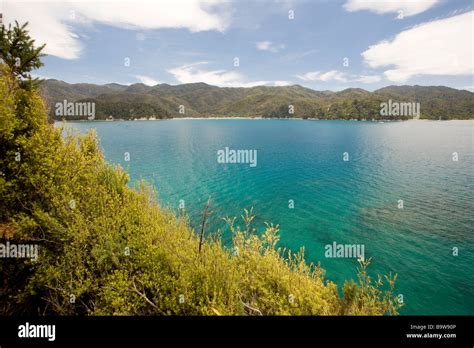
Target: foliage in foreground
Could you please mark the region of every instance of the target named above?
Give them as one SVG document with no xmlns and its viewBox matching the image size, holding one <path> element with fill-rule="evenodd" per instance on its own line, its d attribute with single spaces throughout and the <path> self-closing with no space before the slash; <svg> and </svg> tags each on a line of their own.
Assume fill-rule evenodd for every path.
<svg viewBox="0 0 474 348">
<path fill-rule="evenodd" d="M 0 259 L 1 288 L 0 297 L 0 314 L 81 315 L 341 315 L 397 314 L 398 306 L 393 297 L 393 279 L 389 278 L 384 286 L 381 280 L 374 283 L 366 274 L 367 261 L 361 265 L 358 284 L 347 282 L 340 296 L 334 283 L 325 280 L 321 267 L 305 263 L 303 252 L 287 255 L 276 247 L 278 240 L 278 228 L 269 224 L 261 237 L 252 234 L 251 215 L 245 215 L 243 227 L 235 226 L 235 220 L 229 220 L 233 236 L 233 247 L 224 248 L 218 236 L 208 237 L 200 249 L 198 236 L 189 227 L 186 221 L 159 207 L 155 200 L 155 193 L 143 183 L 135 190 L 128 187 L 128 176 L 124 171 L 105 162 L 93 132 L 83 136 L 71 134 L 63 137 L 60 130 L 48 124 L 43 100 L 33 91 L 22 89 L 7 67 L 0 65 L 0 167 L 0 243 L 39 244 L 39 259 L 35 262 L 23 259 Z"/>
</svg>

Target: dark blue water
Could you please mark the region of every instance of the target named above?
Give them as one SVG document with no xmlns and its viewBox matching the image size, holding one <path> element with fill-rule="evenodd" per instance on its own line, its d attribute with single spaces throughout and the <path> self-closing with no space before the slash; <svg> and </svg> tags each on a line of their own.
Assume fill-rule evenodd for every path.
<svg viewBox="0 0 474 348">
<path fill-rule="evenodd" d="M 327 271 L 326 276 L 340 284 L 346 279 L 355 278 L 357 262 L 352 258 L 326 258 L 324 246 L 335 242 L 343 244 L 364 244 L 365 258 L 372 257 L 371 273 L 399 273 L 397 293 L 403 294 L 405 305 L 401 314 L 474 314 L 474 149 L 473 145 L 474 121 L 415 121 L 388 123 L 336 121 L 259 120 L 208 120 L 77 122 L 67 124 L 83 132 L 89 128 L 96 128 L 107 159 L 126 168 L 133 181 L 142 178 L 155 185 L 161 204 L 177 210 L 180 200 L 184 200 L 192 224 L 197 225 L 208 197 L 212 196 L 211 228 L 223 228 L 222 216 L 241 216 L 243 208 L 254 207 L 256 225 L 262 228 L 265 221 L 281 225 L 281 246 L 297 250 L 304 245 L 307 260 L 320 263 Z M 257 150 L 257 166 L 253 168 L 246 164 L 222 164 L 217 162 L 217 151 L 223 148 Z M 130 161 L 124 161 L 124 152 L 130 152 Z M 349 153 L 349 161 L 343 161 L 343 152 Z M 453 152 L 458 152 L 458 161 L 453 161 Z M 294 209 L 289 208 L 289 200 L 294 200 Z M 403 209 L 398 209 L 399 200 L 403 200 Z M 453 256 L 453 248 L 458 248 L 458 256 Z M 224 229 L 224 241 L 229 237 Z"/>
</svg>

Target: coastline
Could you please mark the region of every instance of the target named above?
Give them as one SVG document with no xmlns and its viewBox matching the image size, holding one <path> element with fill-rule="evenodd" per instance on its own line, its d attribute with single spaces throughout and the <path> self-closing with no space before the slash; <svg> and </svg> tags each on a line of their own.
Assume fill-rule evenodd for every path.
<svg viewBox="0 0 474 348">
<path fill-rule="evenodd" d="M 258 117 L 231 117 L 228 116 L 224 117 L 181 117 L 175 118 L 153 119 L 110 119 L 76 120 L 69 120 L 65 119 L 61 120 L 52 120 L 55 122 L 110 122 L 130 121 L 165 121 L 188 120 L 275 120 L 298 121 L 335 121 L 370 122 L 382 123 L 403 122 L 425 122 L 429 121 L 436 122 L 463 121 L 470 121 L 474 122 L 474 119 L 451 119 L 447 120 L 427 119 L 409 119 L 405 120 L 399 119 L 360 119 L 362 120 L 354 119 L 332 119 L 302 118 L 280 118 L 274 117 L 270 118 Z"/>
</svg>

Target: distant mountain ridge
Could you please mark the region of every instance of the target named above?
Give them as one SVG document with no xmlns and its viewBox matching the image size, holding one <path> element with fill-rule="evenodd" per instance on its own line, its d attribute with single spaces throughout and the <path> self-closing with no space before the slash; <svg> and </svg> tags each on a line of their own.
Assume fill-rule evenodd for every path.
<svg viewBox="0 0 474 348">
<path fill-rule="evenodd" d="M 177 85 L 159 84 L 155 86 L 149 86 L 139 83 L 127 86 L 114 83 L 101 85 L 83 83 L 71 84 L 57 80 L 50 79 L 42 81 L 41 92 L 48 105 L 50 116 L 59 119 L 55 114 L 55 105 L 64 101 L 73 102 L 95 102 L 96 119 L 106 119 L 110 117 L 117 119 L 153 118 L 206 117 L 269 117 L 339 119 L 375 119 L 388 118 L 380 115 L 381 103 L 386 103 L 390 100 L 402 103 L 420 103 L 420 119 L 474 119 L 474 93 L 442 86 L 389 86 L 371 92 L 358 88 L 349 88 L 338 92 L 314 90 L 297 85 L 276 87 L 262 86 L 247 88 L 216 87 L 203 83 L 196 83 Z M 394 119 L 405 119 L 413 117 L 403 116 L 388 117 Z"/>
</svg>

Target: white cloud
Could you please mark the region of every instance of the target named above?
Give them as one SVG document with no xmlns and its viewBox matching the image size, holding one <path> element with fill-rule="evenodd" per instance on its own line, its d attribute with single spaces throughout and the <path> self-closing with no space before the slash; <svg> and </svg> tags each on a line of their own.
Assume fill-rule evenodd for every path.
<svg viewBox="0 0 474 348">
<path fill-rule="evenodd" d="M 308 72 L 302 75 L 295 75 L 300 79 L 306 81 L 316 81 L 318 80 L 323 81 L 322 73 L 319 71 L 315 71 L 313 72 Z"/>
<path fill-rule="evenodd" d="M 285 62 L 289 62 L 298 60 L 307 56 L 315 53 L 319 51 L 315 49 L 312 49 L 307 51 L 297 53 L 287 54 L 282 57 L 281 56 L 281 61 Z"/>
<path fill-rule="evenodd" d="M 474 71 L 472 44 L 473 40 L 473 20 L 474 10 L 457 16 L 425 23 L 399 33 L 392 41 L 383 41 L 368 48 L 362 55 L 366 63 L 372 68 L 387 67 L 393 67 L 383 72 L 390 81 L 403 82 L 416 75 L 472 75 Z"/>
<path fill-rule="evenodd" d="M 37 1 L 31 2 L 14 1 L 8 0 L 3 3 L 4 23 L 11 23 L 17 20 L 21 23 L 28 21 L 29 23 L 28 29 L 31 35 L 36 41 L 37 45 L 47 43 L 44 53 L 57 56 L 66 59 L 74 59 L 78 57 L 82 48 L 81 44 L 74 33 L 70 31 L 69 27 L 60 20 L 59 17 L 69 18 L 68 10 L 63 5 L 55 4 L 59 6 L 54 7 L 54 3 L 41 3 Z"/>
<path fill-rule="evenodd" d="M 348 11 L 351 12 L 363 10 L 367 10 L 379 14 L 383 14 L 402 11 L 403 16 L 410 16 L 418 14 L 431 8 L 440 0 L 383 0 L 385 1 L 377 0 L 349 0 L 344 4 L 344 8 Z"/>
<path fill-rule="evenodd" d="M 370 84 L 368 83 L 373 83 L 381 81 L 381 76 L 377 75 L 360 75 L 357 77 L 352 81 L 364 83 Z"/>
<path fill-rule="evenodd" d="M 373 83 L 381 80 L 381 77 L 377 75 L 349 75 L 343 72 L 336 70 L 329 70 L 331 71 L 324 72 L 316 71 L 312 72 L 308 72 L 302 75 L 297 75 L 295 76 L 304 81 L 320 81 L 325 82 L 334 81 L 346 83 L 347 82 Z"/>
<path fill-rule="evenodd" d="M 198 63 L 188 64 L 167 70 L 168 73 L 172 74 L 177 81 L 181 83 L 192 83 L 203 82 L 211 85 L 223 87 L 252 87 L 264 85 L 280 86 L 289 85 L 292 83 L 288 81 L 249 81 L 246 77 L 239 73 L 234 71 L 220 70 L 206 70 L 199 67 L 208 64 L 208 62 L 196 62 Z"/>
<path fill-rule="evenodd" d="M 152 78 L 148 76 L 140 75 L 133 75 L 137 80 L 144 84 L 148 86 L 154 86 L 161 83 L 159 81 Z"/>
<path fill-rule="evenodd" d="M 20 22 L 30 22 L 29 29 L 32 36 L 40 44 L 46 43 L 45 53 L 66 59 L 75 59 L 79 57 L 83 48 L 78 36 L 75 31 L 77 25 L 92 24 L 96 22 L 122 28 L 137 30 L 167 28 L 184 28 L 194 32 L 212 30 L 223 31 L 228 27 L 230 19 L 228 9 L 230 4 L 222 0 L 186 0 L 185 2 L 169 0 L 158 1 L 148 0 L 85 0 L 81 1 L 65 0 L 5 0 L 3 4 L 3 10 L 5 22 L 10 23 L 16 20 Z"/>
<path fill-rule="evenodd" d="M 43 80 L 51 79 L 51 77 L 49 76 L 33 73 L 31 73 L 31 77 L 34 78 L 43 79 L 41 80 L 45 79 Z"/>
<path fill-rule="evenodd" d="M 277 80 L 272 83 L 269 83 L 275 86 L 289 86 L 294 84 L 290 81 L 281 80 Z"/>
<path fill-rule="evenodd" d="M 256 48 L 259 50 L 267 51 L 275 53 L 285 48 L 285 45 L 281 44 L 276 44 L 269 41 L 262 41 L 256 43 Z"/>
</svg>

